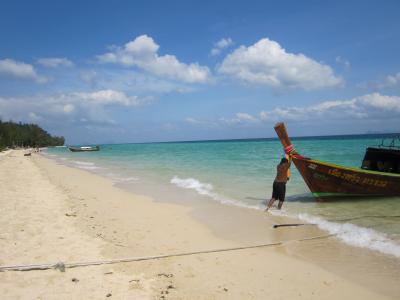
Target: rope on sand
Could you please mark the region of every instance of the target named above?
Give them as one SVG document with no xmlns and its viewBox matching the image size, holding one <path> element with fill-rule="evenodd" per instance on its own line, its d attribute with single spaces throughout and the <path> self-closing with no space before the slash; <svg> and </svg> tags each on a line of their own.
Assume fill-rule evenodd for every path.
<svg viewBox="0 0 400 300">
<path fill-rule="evenodd" d="M 131 262 L 151 260 L 175 257 L 188 256 L 192 255 L 213 253 L 222 252 L 241 250 L 258 248 L 283 245 L 294 242 L 299 242 L 320 239 L 328 238 L 334 236 L 334 234 L 329 234 L 327 235 L 321 235 L 317 236 L 285 241 L 280 241 L 276 242 L 245 246 L 236 247 L 205 250 L 190 252 L 175 253 L 162 255 L 150 256 L 127 258 L 117 259 L 86 262 L 66 263 L 60 262 L 56 263 L 38 264 L 18 265 L 4 266 L 0 266 L 0 272 L 5 271 L 27 271 L 38 270 L 57 269 L 62 272 L 64 272 L 66 268 L 70 268 L 90 266 Z"/>
<path fill-rule="evenodd" d="M 287 224 L 277 224 L 273 225 L 273 227 L 274 229 L 280 227 L 290 227 L 307 226 L 314 226 L 318 224 L 310 223 L 289 223 Z"/>
</svg>

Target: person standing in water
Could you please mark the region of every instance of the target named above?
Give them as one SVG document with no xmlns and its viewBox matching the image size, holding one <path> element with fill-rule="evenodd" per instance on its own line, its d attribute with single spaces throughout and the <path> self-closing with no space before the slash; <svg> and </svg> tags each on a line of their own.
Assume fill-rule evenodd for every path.
<svg viewBox="0 0 400 300">
<path fill-rule="evenodd" d="M 277 166 L 277 174 L 274 181 L 273 186 L 272 198 L 271 198 L 265 211 L 269 211 L 267 210 L 272 206 L 275 201 L 275 200 L 279 200 L 278 209 L 282 209 L 281 208 L 285 199 L 286 188 L 286 184 L 289 178 L 288 174 L 290 166 L 290 162 L 286 157 L 281 159 L 281 161 Z"/>
</svg>

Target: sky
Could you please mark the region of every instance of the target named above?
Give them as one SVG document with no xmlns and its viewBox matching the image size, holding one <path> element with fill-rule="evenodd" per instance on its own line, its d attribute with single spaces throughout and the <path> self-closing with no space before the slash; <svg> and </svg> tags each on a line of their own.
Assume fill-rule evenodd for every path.
<svg viewBox="0 0 400 300">
<path fill-rule="evenodd" d="M 67 144 L 147 142 L 274 137 L 274 123 L 284 121 L 291 136 L 400 132 L 400 34 L 399 1 L 158 1 L 9 1 L 0 2 L 0 119 L 38 124 L 52 134 L 65 136 Z"/>
</svg>

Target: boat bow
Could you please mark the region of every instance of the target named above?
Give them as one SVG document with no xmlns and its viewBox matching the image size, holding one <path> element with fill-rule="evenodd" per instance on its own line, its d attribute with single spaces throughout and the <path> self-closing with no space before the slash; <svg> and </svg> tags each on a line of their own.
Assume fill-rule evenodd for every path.
<svg viewBox="0 0 400 300">
<path fill-rule="evenodd" d="M 289 155 L 289 156 L 293 158 L 304 159 L 310 159 L 303 156 L 298 153 L 293 145 L 290 140 L 285 126 L 284 123 L 280 122 L 274 126 L 274 128 L 284 148 L 285 153 Z"/>
<path fill-rule="evenodd" d="M 297 169 L 303 178 L 305 182 L 314 196 L 320 199 L 348 196 L 400 196 L 400 174 L 389 173 L 366 170 L 359 168 L 351 168 L 308 158 L 300 155 L 292 144 L 289 138 L 284 123 L 277 123 L 274 128 L 284 148 L 285 153 L 291 157 Z"/>
</svg>

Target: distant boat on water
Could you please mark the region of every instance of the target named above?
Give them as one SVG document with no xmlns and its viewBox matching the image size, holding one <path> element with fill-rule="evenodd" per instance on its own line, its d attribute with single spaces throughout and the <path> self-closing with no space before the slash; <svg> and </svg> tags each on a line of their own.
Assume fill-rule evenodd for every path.
<svg viewBox="0 0 400 300">
<path fill-rule="evenodd" d="M 305 157 L 301 155 L 296 151 L 289 138 L 284 123 L 277 123 L 274 128 L 284 148 L 286 154 L 290 155 L 296 167 L 314 196 L 318 199 L 324 199 L 353 196 L 375 197 L 378 196 L 400 196 L 400 147 L 395 145 L 394 141 L 388 146 L 381 145 L 376 147 L 368 147 L 362 163 L 361 168 L 346 167 Z"/>
<path fill-rule="evenodd" d="M 68 147 L 70 151 L 75 152 L 84 152 L 99 151 L 100 149 L 100 147 L 98 146 L 86 146 L 76 147 L 70 146 L 72 147 Z"/>
</svg>

